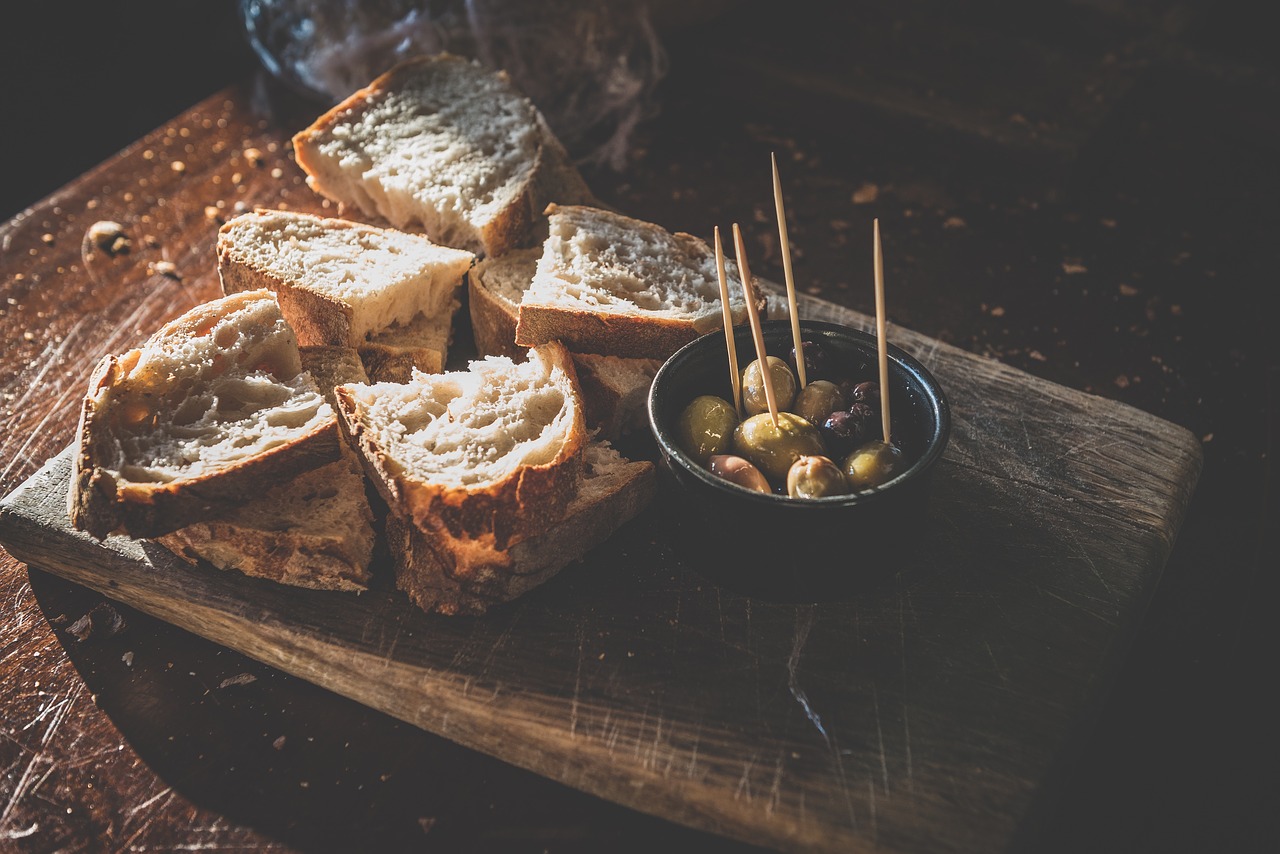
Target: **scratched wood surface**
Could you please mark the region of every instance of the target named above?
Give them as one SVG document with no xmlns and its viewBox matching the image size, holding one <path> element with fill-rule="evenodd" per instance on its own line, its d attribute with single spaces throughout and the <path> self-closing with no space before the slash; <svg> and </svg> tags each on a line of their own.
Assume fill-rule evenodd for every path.
<svg viewBox="0 0 1280 854">
<path fill-rule="evenodd" d="M 954 402 L 955 432 L 932 498 L 928 536 L 904 546 L 899 574 L 880 592 L 847 601 L 799 605 L 750 600 L 702 580 L 688 545 L 665 535 L 656 511 L 625 529 L 581 566 L 486 620 L 448 620 L 417 614 L 398 594 L 382 588 L 358 598 L 283 590 L 235 576 L 188 570 L 148 546 L 114 540 L 105 549 L 65 530 L 61 522 L 64 463 L 55 461 L 5 504 L 2 537 L 14 555 L 406 721 L 586 791 L 680 822 L 746 840 L 792 849 L 983 850 L 1006 846 L 1033 817 L 1046 784 L 1086 730 L 1158 578 L 1198 474 L 1199 446 L 1187 432 L 1129 407 L 1063 388 L 901 329 L 895 339 L 934 369 Z M 130 345 L 167 319 L 217 291 L 211 250 L 218 220 L 255 203 L 323 211 L 288 156 L 284 130 L 250 110 L 248 92 L 236 89 L 207 101 L 49 200 L 43 221 L 11 224 L 4 237 L 10 276 L 5 326 L 48 318 L 46 337 L 18 338 L 6 386 L 17 389 L 4 442 L 6 488 L 65 444 L 87 371 L 98 354 Z M 113 257 L 80 251 L 84 231 L 99 218 L 119 221 L 132 241 L 130 252 Z M 865 324 L 864 317 L 809 299 L 804 313 Z"/>
</svg>

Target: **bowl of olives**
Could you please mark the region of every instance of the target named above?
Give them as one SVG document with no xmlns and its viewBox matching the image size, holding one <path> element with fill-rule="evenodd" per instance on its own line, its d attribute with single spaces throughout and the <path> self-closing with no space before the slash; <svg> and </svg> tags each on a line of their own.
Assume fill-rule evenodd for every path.
<svg viewBox="0 0 1280 854">
<path fill-rule="evenodd" d="M 774 321 L 762 324 L 778 419 L 770 415 L 750 329 L 735 329 L 736 350 L 742 363 L 741 411 L 734 405 L 723 332 L 706 334 L 675 353 L 657 373 L 647 403 L 650 424 L 674 498 L 668 505 L 682 545 L 697 548 L 695 567 L 719 581 L 755 592 L 794 593 L 801 598 L 825 589 L 864 589 L 891 572 L 904 539 L 922 523 L 928 484 L 950 436 L 950 410 L 941 387 L 925 367 L 898 347 L 888 346 L 891 441 L 884 443 L 875 336 L 850 327 L 819 321 L 800 322 L 806 385 L 800 388 L 790 322 Z"/>
</svg>

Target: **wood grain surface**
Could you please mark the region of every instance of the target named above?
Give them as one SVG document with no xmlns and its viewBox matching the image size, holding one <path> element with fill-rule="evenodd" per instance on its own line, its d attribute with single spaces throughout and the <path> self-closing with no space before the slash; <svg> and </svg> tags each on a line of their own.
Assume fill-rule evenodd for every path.
<svg viewBox="0 0 1280 854">
<path fill-rule="evenodd" d="M 977 851 L 1005 847 L 1036 813 L 1037 799 L 1091 720 L 1165 562 L 1199 472 L 1200 446 L 1185 430 L 1121 404 L 1073 391 L 900 328 L 893 339 L 935 372 L 952 399 L 955 427 L 920 539 L 903 545 L 896 575 L 883 589 L 844 601 L 796 605 L 751 599 L 712 585 L 696 573 L 697 553 L 667 534 L 653 513 L 629 526 L 572 572 L 483 620 L 428 618 L 385 587 L 357 598 L 284 589 L 229 574 L 192 570 L 150 544 L 112 538 L 105 546 L 69 530 L 65 520 L 66 457 L 54 460 L 4 503 L 0 534 L 12 554 L 134 607 L 447 738 L 628 806 L 713 832 L 793 850 Z M 212 243 L 218 220 L 235 209 L 219 199 L 323 209 L 301 182 L 277 130 L 244 120 L 236 93 L 206 102 L 173 127 L 124 153 L 154 166 L 123 199 L 139 213 L 125 227 L 137 249 L 113 258 L 86 250 L 77 268 L 102 285 L 90 291 L 57 346 L 113 350 L 212 290 Z M 81 386 L 66 376 L 54 408 L 22 431 L 39 437 L 46 423 L 70 419 Z M 204 219 L 164 222 L 174 194 L 208 193 Z M 866 317 L 808 298 L 801 314 L 867 327 Z M 77 239 L 96 209 L 64 217 L 43 247 Z M 109 330 L 92 322 L 95 299 L 128 321 Z M 151 247 L 153 231 L 190 236 Z M 111 190 L 89 177 L 83 182 L 91 199 Z M 90 202 L 58 198 L 64 212 Z M 9 467 L 31 460 L 19 446 Z"/>
</svg>

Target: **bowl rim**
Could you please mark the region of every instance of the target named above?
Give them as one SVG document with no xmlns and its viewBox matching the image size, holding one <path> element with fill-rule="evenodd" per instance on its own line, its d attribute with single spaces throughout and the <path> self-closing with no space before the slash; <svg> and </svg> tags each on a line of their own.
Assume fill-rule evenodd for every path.
<svg viewBox="0 0 1280 854">
<path fill-rule="evenodd" d="M 668 358 L 656 373 L 649 390 L 647 410 L 650 431 L 664 458 L 677 464 L 708 488 L 718 490 L 754 506 L 776 508 L 783 512 L 827 511 L 838 508 L 873 505 L 925 478 L 941 457 L 949 441 L 951 422 L 950 406 L 942 387 L 924 365 L 892 342 L 887 347 L 889 359 L 914 378 L 924 390 L 923 396 L 934 422 L 925 450 L 908 469 L 880 486 L 844 495 L 805 499 L 795 499 L 788 496 L 754 491 L 715 476 L 680 449 L 672 434 L 658 422 L 658 398 L 666 384 L 688 360 L 699 358 L 701 350 L 713 350 L 724 359 L 724 329 L 717 329 L 707 333 L 683 346 Z M 849 338 L 874 353 L 878 351 L 877 340 L 874 335 L 858 328 L 828 321 L 801 319 L 800 324 L 802 335 L 806 331 Z M 784 331 L 789 336 L 791 332 L 790 320 L 775 320 L 762 323 L 767 338 L 770 332 Z M 736 327 L 735 336 L 742 336 L 744 327 Z"/>
</svg>

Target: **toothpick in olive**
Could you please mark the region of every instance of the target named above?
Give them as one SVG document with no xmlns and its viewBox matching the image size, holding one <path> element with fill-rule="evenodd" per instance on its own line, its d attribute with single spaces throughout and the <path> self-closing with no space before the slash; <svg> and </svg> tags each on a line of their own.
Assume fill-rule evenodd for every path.
<svg viewBox="0 0 1280 854">
<path fill-rule="evenodd" d="M 769 413 L 758 414 L 744 420 L 734 431 L 733 444 L 734 451 L 756 465 L 772 483 L 784 484 L 791 465 L 799 457 L 805 455 L 822 455 L 825 451 L 817 431 L 808 421 L 791 412 L 779 412 L 776 428 Z"/>
<path fill-rule="evenodd" d="M 769 411 L 760 362 L 758 358 L 750 364 L 744 372 L 742 382 L 743 410 L 750 416 Z M 774 356 L 767 356 L 776 404 L 779 411 L 790 409 L 794 400 L 797 386 L 796 378 L 783 360 Z"/>
</svg>

